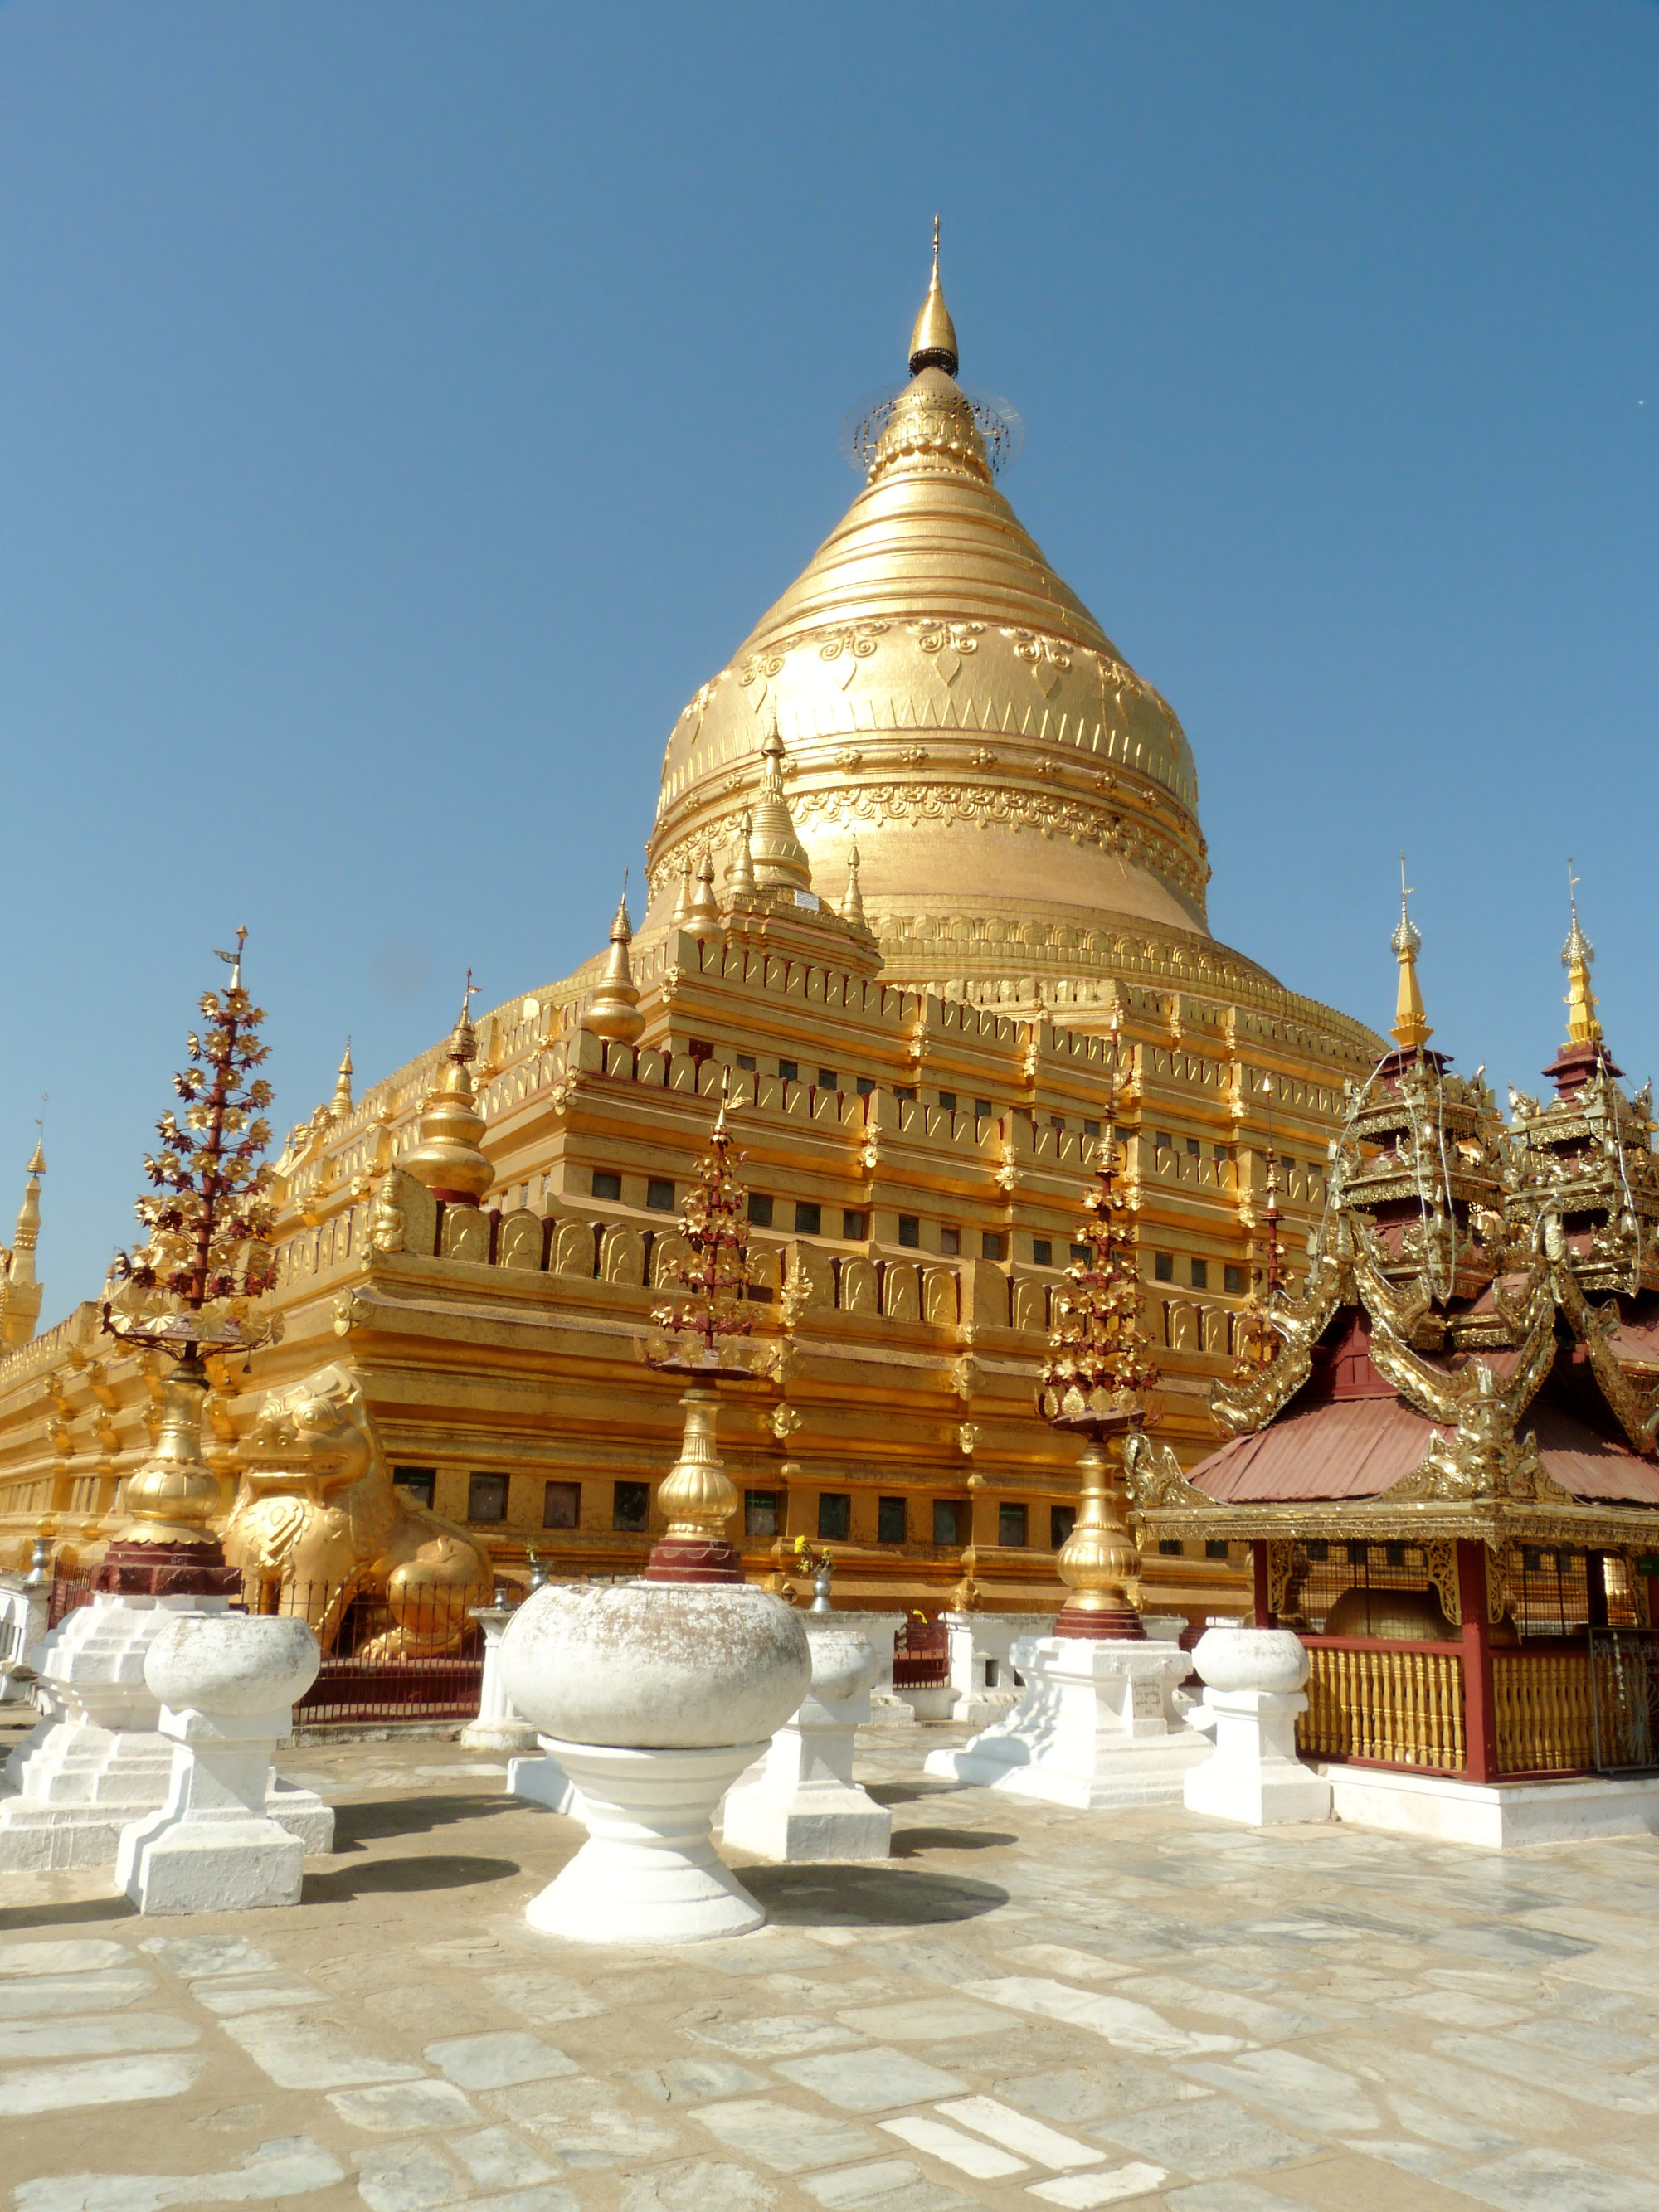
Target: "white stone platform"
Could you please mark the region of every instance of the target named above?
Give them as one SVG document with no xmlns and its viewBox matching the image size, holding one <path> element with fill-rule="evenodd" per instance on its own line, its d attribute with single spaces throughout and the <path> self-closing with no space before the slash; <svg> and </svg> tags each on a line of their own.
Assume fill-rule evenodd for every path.
<svg viewBox="0 0 1659 2212">
<path fill-rule="evenodd" d="M 1491 1849 L 1659 1834 L 1659 1777 L 1602 1777 L 1481 1785 L 1448 1776 L 1363 1767 L 1330 1762 L 1316 1769 L 1330 1784 L 1334 1819 L 1351 1825 Z"/>
<path fill-rule="evenodd" d="M 1046 1637 L 1021 1644 L 1026 1686 L 1018 1707 L 957 1750 L 939 1750 L 928 1756 L 924 1769 L 929 1774 L 1084 1809 L 1180 1802 L 1187 1771 L 1208 1755 L 1208 1745 L 1179 1722 L 1172 1703 L 1174 1690 L 1190 1671 L 1189 1656 L 1171 1643 Z"/>
</svg>

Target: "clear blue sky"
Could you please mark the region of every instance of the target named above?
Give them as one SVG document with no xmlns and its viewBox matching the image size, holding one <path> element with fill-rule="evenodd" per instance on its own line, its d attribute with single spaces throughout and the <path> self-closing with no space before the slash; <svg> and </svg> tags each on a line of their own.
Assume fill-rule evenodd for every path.
<svg viewBox="0 0 1659 2212">
<path fill-rule="evenodd" d="M 441 1034 L 470 963 L 491 1002 L 565 973 L 600 943 L 624 863 L 638 866 L 669 726 L 834 523 L 856 488 L 836 447 L 843 410 L 900 372 L 936 206 L 967 377 L 1016 401 L 1029 442 L 1005 486 L 1040 544 L 1186 723 L 1200 765 L 1215 931 L 1302 989 L 1380 1024 L 1391 1012 L 1397 850 L 1409 848 L 1431 1019 L 1458 1062 L 1528 1084 L 1560 1037 L 1565 854 L 1576 855 L 1611 1040 L 1636 1081 L 1659 1063 L 1654 920 L 1659 387 L 1659 9 L 1639 0 L 1436 4 L 678 7 L 12 0 L 0 8 L 0 717 L 8 788 L 0 1077 L 0 1236 L 7 1233 L 41 1091 L 49 1091 L 46 1319 L 97 1289 L 215 945 L 246 921 L 284 1127 L 325 1095 L 347 1031 L 366 1082 Z"/>
</svg>

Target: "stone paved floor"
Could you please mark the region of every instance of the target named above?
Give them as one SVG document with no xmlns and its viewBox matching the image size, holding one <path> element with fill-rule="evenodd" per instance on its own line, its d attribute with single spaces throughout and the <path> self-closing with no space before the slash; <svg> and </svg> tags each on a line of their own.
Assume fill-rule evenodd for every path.
<svg viewBox="0 0 1659 2212">
<path fill-rule="evenodd" d="M 923 1781 L 920 1759 L 947 1730 L 869 1733 L 860 1771 L 896 1811 L 896 1856 L 879 1869 L 753 1869 L 774 1924 L 746 1940 L 652 1955 L 560 1946 L 528 1930 L 521 1908 L 580 1842 L 575 1825 L 502 1796 L 504 1769 L 448 1743 L 356 1744 L 288 1753 L 285 1771 L 319 1784 L 340 1808 L 338 1854 L 313 1863 L 300 1910 L 179 1921 L 140 1919 L 94 1875 L 0 1877 L 0 2203 L 29 2212 L 132 2212 L 229 2203 L 404 2212 L 963 2212 L 1131 2203 L 1144 2212 L 1659 2212 L 1659 1838 L 1483 1855 L 1328 1827 L 1250 1833 L 1167 1813 L 1083 1816 Z"/>
</svg>

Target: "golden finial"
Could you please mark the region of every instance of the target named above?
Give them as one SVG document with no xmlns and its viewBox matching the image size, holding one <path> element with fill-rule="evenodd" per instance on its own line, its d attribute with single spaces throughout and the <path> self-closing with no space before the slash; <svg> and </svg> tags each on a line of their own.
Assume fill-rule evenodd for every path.
<svg viewBox="0 0 1659 2212">
<path fill-rule="evenodd" d="M 1571 858 L 1567 862 L 1571 912 L 1571 930 L 1560 957 L 1569 975 L 1569 990 L 1565 1001 L 1569 1010 L 1569 1044 L 1592 1044 L 1601 1042 L 1603 1033 L 1597 1014 L 1597 1000 L 1591 986 L 1590 969 L 1595 956 L 1594 947 L 1581 930 L 1575 894 L 1580 879 L 1574 875 Z"/>
<path fill-rule="evenodd" d="M 487 1124 L 477 1109 L 470 1063 L 477 1056 L 477 1041 L 469 1014 L 471 998 L 480 994 L 468 969 L 459 1015 L 445 1047 L 446 1067 L 423 1103 L 418 1127 L 420 1143 L 400 1164 L 445 1203 L 476 1206 L 493 1182 L 494 1170 L 480 1143 Z"/>
<path fill-rule="evenodd" d="M 713 859 L 706 846 L 698 859 L 696 870 L 696 888 L 692 896 L 685 925 L 689 932 L 701 941 L 719 934 L 720 927 L 719 905 L 714 889 Z"/>
<path fill-rule="evenodd" d="M 771 728 L 762 746 L 763 766 L 758 804 L 753 815 L 750 841 L 757 884 L 764 890 L 811 890 L 811 876 L 809 859 L 797 835 L 783 788 L 781 768 L 785 750 L 775 714 Z"/>
<path fill-rule="evenodd" d="M 929 367 L 936 367 L 954 377 L 960 363 L 956 331 L 941 289 L 939 264 L 939 216 L 934 215 L 932 272 L 928 289 L 913 331 L 908 364 L 913 375 Z"/>
<path fill-rule="evenodd" d="M 331 1109 L 336 1121 L 343 1120 L 353 1111 L 352 1078 L 354 1071 L 350 1048 L 350 1040 L 348 1036 L 344 1053 L 339 1066 Z"/>
<path fill-rule="evenodd" d="M 680 928 L 688 927 L 692 906 L 692 865 L 690 854 L 682 855 L 678 870 L 678 887 L 675 908 L 671 921 L 671 927 Z"/>
<path fill-rule="evenodd" d="M 641 1031 L 645 1022 L 639 1010 L 639 991 L 632 978 L 629 949 L 633 933 L 627 907 L 627 876 L 626 872 L 623 896 L 610 930 L 610 953 L 594 996 L 583 1017 L 583 1026 L 601 1036 L 631 1043 Z"/>
<path fill-rule="evenodd" d="M 753 896 L 757 887 L 751 846 L 753 823 L 751 813 L 746 808 L 742 814 L 734 843 L 733 859 L 727 872 L 727 884 L 732 896 Z"/>
<path fill-rule="evenodd" d="M 8 1264 L 0 1272 L 0 1340 L 9 1347 L 27 1343 L 33 1334 L 43 1297 L 43 1289 L 37 1278 L 34 1258 L 40 1228 L 40 1177 L 46 1171 L 42 1138 L 39 1135 L 27 1169 L 26 1191 L 17 1219 L 13 1247 Z"/>
<path fill-rule="evenodd" d="M 228 988 L 233 991 L 241 989 L 240 963 L 248 932 L 246 927 L 239 927 L 236 934 L 236 950 L 233 952 L 216 949 L 216 956 L 233 968 Z"/>
<path fill-rule="evenodd" d="M 860 877 L 860 860 L 856 840 L 849 847 L 848 883 L 842 908 L 842 919 L 861 927 L 866 922 Z"/>
<path fill-rule="evenodd" d="M 1400 965 L 1395 1021 L 1390 1032 L 1403 1052 L 1419 1051 L 1433 1032 L 1425 1018 L 1424 1004 L 1416 970 L 1416 957 L 1422 942 L 1421 934 L 1409 917 L 1408 902 L 1411 889 L 1406 882 L 1406 858 L 1401 854 L 1401 919 L 1389 942 Z"/>
</svg>

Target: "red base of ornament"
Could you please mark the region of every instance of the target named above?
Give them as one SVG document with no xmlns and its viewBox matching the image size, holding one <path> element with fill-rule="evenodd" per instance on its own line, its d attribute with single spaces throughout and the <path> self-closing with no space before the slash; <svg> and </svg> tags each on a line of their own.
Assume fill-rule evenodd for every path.
<svg viewBox="0 0 1659 2212">
<path fill-rule="evenodd" d="M 1096 1640 L 1146 1640 L 1146 1632 L 1139 1616 L 1128 1605 L 1119 1605 L 1105 1610 L 1080 1609 L 1069 1603 L 1060 1612 L 1054 1633 L 1058 1637 Z"/>
<path fill-rule="evenodd" d="M 216 1540 L 198 1544 L 154 1542 L 126 1539 L 112 1542 L 92 1578 L 93 1591 L 125 1595 L 240 1597 L 242 1590 L 242 1571 L 226 1565 L 222 1545 Z"/>
<path fill-rule="evenodd" d="M 647 1582 L 691 1584 L 742 1584 L 744 1580 L 739 1553 L 729 1545 L 690 1538 L 664 1537 L 656 1543 L 642 1578 Z"/>
</svg>

